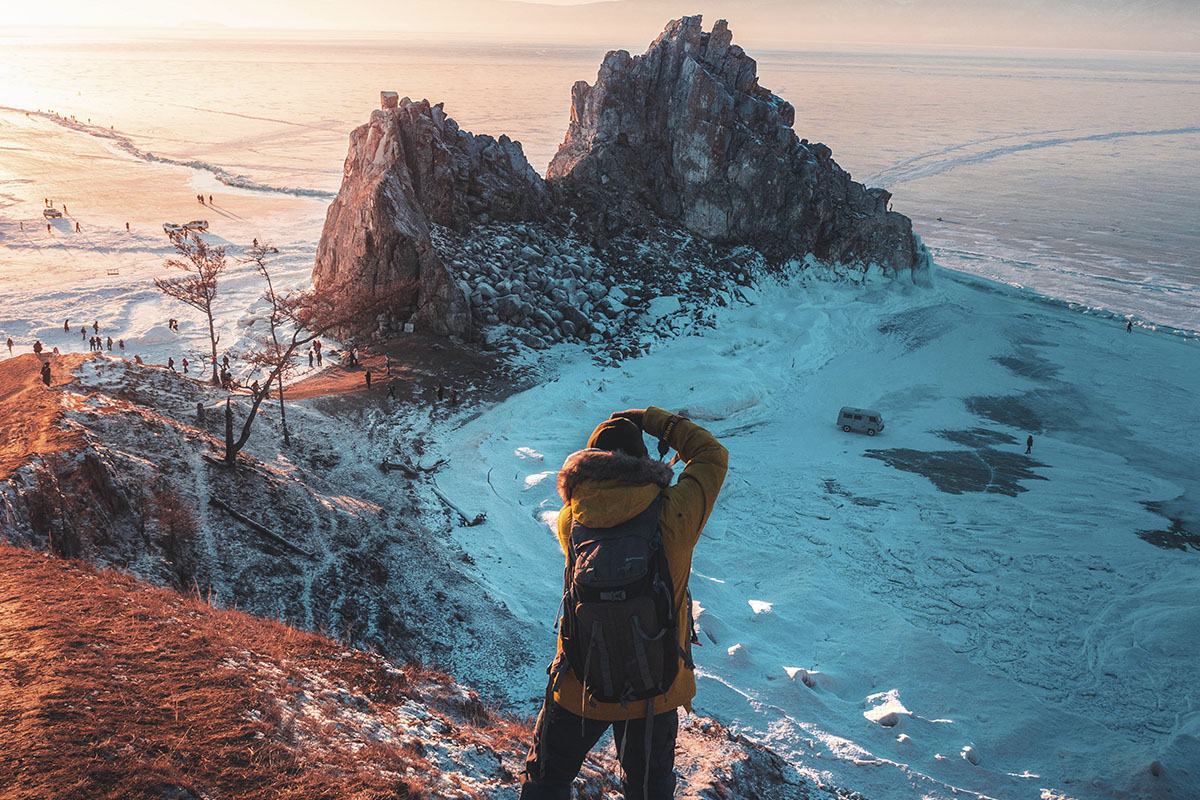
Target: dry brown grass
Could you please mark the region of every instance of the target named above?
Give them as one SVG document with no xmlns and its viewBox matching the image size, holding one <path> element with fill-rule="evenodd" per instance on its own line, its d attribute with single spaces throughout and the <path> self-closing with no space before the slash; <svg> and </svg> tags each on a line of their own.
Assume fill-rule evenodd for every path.
<svg viewBox="0 0 1200 800">
<path fill-rule="evenodd" d="M 372 654 L 348 650 L 327 639 L 235 612 L 216 610 L 193 598 L 146 587 L 131 578 L 0 544 L 0 798 L 246 798 L 417 798 L 427 796 L 422 787 L 430 765 L 409 747 L 376 743 L 355 752 L 321 744 L 321 730 L 312 730 L 283 713 L 286 696 L 305 684 L 306 676 L 325 675 L 371 703 L 394 704 L 409 696 L 409 679 Z M 277 685 L 264 685 L 261 675 L 246 666 L 254 661 L 274 664 Z"/>
<path fill-rule="evenodd" d="M 64 430 L 60 424 L 63 412 L 59 393 L 44 387 L 40 375 L 42 361 L 51 363 L 52 387 L 73 381 L 72 372 L 90 356 L 82 354 L 39 357 L 33 354 L 26 354 L 0 362 L 0 435 L 0 479 L 6 478 L 34 457 L 66 451 L 81 442 L 80 435 Z"/>
</svg>

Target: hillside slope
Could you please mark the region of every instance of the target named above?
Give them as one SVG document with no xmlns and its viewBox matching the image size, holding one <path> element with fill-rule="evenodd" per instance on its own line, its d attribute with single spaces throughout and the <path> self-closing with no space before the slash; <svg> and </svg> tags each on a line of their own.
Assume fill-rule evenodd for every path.
<svg viewBox="0 0 1200 800">
<path fill-rule="evenodd" d="M 369 398 L 325 397 L 291 405 L 290 419 L 303 440 L 281 451 L 272 415 L 263 415 L 253 448 L 236 471 L 217 466 L 200 456 L 217 448 L 217 413 L 196 420 L 196 406 L 220 408 L 225 394 L 162 369 L 99 355 L 54 359 L 52 387 L 41 386 L 35 357 L 0 361 L 0 418 L 24 421 L 4 438 L 5 469 L 0 478 L 0 800 L 54 797 L 123 798 L 443 798 L 514 798 L 532 721 L 499 710 L 526 707 L 524 698 L 505 698 L 497 677 L 537 659 L 512 615 L 465 574 L 470 560 L 444 536 L 452 510 L 437 502 L 431 472 L 392 480 L 365 457 L 376 429 L 393 425 L 384 453 L 410 448 L 420 463 L 419 412 L 409 404 L 380 419 Z M 683 725 L 678 766 L 687 798 L 751 797 L 800 798 L 837 792 L 815 789 L 776 755 L 710 720 L 691 717 Z M 600 797 L 617 786 L 612 755 L 597 753 L 584 770 L 581 796 Z M 283 546 L 208 505 L 215 496 L 303 546 L 300 551 Z M 480 686 L 482 695 L 417 664 L 436 664 Z M 330 631 L 357 647 L 261 617 L 284 618 L 311 630 Z"/>
<path fill-rule="evenodd" d="M 409 665 L 400 669 L 374 653 L 348 648 L 330 639 L 236 611 L 216 609 L 197 598 L 147 586 L 128 576 L 0 543 L 0 799 L 44 798 L 289 798 L 516 798 L 524 754 L 532 734 L 530 720 L 504 714 L 444 674 Z M 679 769 L 687 798 L 759 797 L 808 798 L 811 792 L 779 758 L 708 720 L 688 719 L 681 730 Z M 585 765 L 578 785 L 582 796 L 600 797 L 617 788 L 614 758 L 600 750 Z"/>
</svg>

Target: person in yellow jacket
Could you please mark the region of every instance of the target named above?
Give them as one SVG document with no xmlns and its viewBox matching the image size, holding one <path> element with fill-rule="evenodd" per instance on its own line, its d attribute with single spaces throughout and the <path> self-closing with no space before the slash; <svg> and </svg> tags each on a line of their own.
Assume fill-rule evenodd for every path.
<svg viewBox="0 0 1200 800">
<path fill-rule="evenodd" d="M 708 431 L 686 419 L 653 406 L 646 409 L 618 412 L 594 429 L 585 449 L 569 455 L 558 477 L 558 489 L 564 503 L 556 524 L 560 546 L 567 552 L 573 524 L 606 529 L 628 522 L 659 501 L 658 527 L 671 579 L 678 646 L 678 671 L 666 691 L 648 699 L 617 703 L 596 700 L 565 661 L 561 630 L 545 703 L 540 711 L 523 778 L 520 800 L 567 800 L 584 758 L 611 724 L 624 775 L 625 800 L 669 800 L 675 791 L 674 752 L 680 706 L 689 711 L 697 689 L 690 655 L 692 628 L 688 583 L 693 551 L 726 477 L 728 452 Z M 660 455 L 673 447 L 686 467 L 672 485 L 673 472 L 668 465 L 649 456 L 642 432 L 659 440 Z"/>
</svg>

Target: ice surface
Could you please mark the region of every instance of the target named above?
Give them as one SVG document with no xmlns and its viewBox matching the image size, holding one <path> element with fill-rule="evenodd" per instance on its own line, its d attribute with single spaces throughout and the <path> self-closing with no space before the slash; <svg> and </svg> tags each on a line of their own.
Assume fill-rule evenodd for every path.
<svg viewBox="0 0 1200 800">
<path fill-rule="evenodd" d="M 513 453 L 528 446 L 558 464 L 613 410 L 655 404 L 689 410 L 730 448 L 730 475 L 695 554 L 692 582 L 699 631 L 697 708 L 767 742 L 817 777 L 875 798 L 979 796 L 1038 799 L 1044 790 L 1070 798 L 1151 797 L 1163 787 L 1139 779 L 1154 758 L 1174 759 L 1178 787 L 1200 788 L 1195 685 L 1200 611 L 1200 553 L 1152 547 L 1135 532 L 1165 522 L 1142 504 L 1152 498 L 1197 497 L 1197 426 L 1153 424 L 1144 405 L 1151 390 L 1155 418 L 1184 419 L 1200 389 L 1196 346 L 1001 293 L 942 279 L 933 290 L 803 284 L 759 286 L 748 305 L 722 311 L 715 332 L 662 344 L 645 357 L 603 370 L 586 361 L 564 363 L 557 379 L 505 401 L 441 440 L 438 454 L 461 466 L 443 480 L 465 494 L 490 471 L 496 494 L 481 496 L 494 537 L 466 528 L 459 541 L 477 560 L 481 576 L 515 613 L 540 626 L 547 659 L 553 650 L 552 620 L 561 590 L 561 553 L 546 528 L 530 520 L 528 507 L 557 508 L 553 482 Z M 833 422 L 844 404 L 881 409 L 888 427 L 877 437 L 842 433 Z M 987 480 L 945 488 L 943 472 L 986 472 L 1000 455 L 1025 465 L 996 492 Z M 865 456 L 899 451 L 958 453 L 929 476 Z M 533 667 L 524 692 L 534 697 L 543 671 Z"/>
</svg>

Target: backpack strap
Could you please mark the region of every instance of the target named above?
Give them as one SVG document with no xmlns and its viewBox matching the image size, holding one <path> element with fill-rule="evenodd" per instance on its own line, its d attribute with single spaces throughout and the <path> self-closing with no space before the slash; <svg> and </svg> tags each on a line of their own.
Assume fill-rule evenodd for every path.
<svg viewBox="0 0 1200 800">
<path fill-rule="evenodd" d="M 645 718 L 644 733 L 645 737 L 644 750 L 644 768 L 642 794 L 642 798 L 648 798 L 648 792 L 649 774 L 651 766 L 652 732 L 654 725 L 654 698 L 653 696 L 648 699 L 647 713 Z"/>
</svg>

